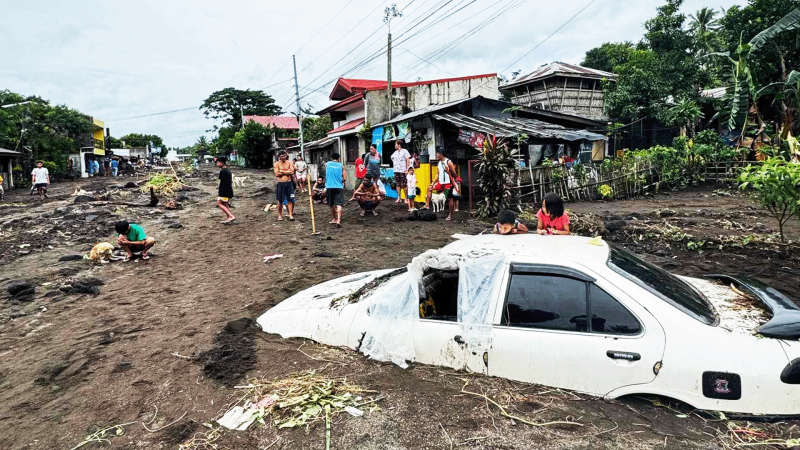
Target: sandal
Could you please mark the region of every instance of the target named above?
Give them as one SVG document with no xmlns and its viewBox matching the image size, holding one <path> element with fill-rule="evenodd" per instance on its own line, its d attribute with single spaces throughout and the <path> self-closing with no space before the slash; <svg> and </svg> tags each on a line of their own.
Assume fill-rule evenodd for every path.
<svg viewBox="0 0 800 450">
<path fill-rule="evenodd" d="M 278 221 L 283 221 L 283 218 L 282 217 L 278 217 L 277 220 Z"/>
<path fill-rule="evenodd" d="M 142 255 L 141 258 L 143 260 L 149 260 L 150 258 L 150 256 L 148 255 Z"/>
<path fill-rule="evenodd" d="M 362 217 L 366 216 L 365 215 L 365 211 L 362 211 L 359 215 Z"/>
<path fill-rule="evenodd" d="M 448 216 L 445 220 L 447 221 L 451 221 L 452 219 L 452 218 Z"/>
<path fill-rule="evenodd" d="M 127 262 L 131 260 L 131 257 L 127 256 L 125 256 L 122 261 L 125 262 Z"/>
<path fill-rule="evenodd" d="M 372 211 L 373 216 L 378 216 L 378 213 L 374 211 Z"/>
<path fill-rule="evenodd" d="M 295 221 L 295 218 L 292 216 L 290 216 L 289 219 L 291 221 Z"/>
</svg>

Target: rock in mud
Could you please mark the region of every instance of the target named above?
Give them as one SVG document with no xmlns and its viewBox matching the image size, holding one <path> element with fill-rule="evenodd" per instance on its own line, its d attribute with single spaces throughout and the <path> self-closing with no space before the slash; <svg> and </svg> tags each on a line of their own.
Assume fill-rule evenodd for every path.
<svg viewBox="0 0 800 450">
<path fill-rule="evenodd" d="M 75 203 L 77 203 L 92 202 L 96 200 L 95 197 L 86 195 L 80 195 L 75 197 L 74 202 Z"/>
<path fill-rule="evenodd" d="M 615 232 L 627 227 L 628 223 L 623 220 L 616 220 L 618 221 L 614 221 L 606 223 L 605 222 L 605 227 L 608 232 Z"/>
<path fill-rule="evenodd" d="M 92 286 L 84 284 L 78 283 L 74 283 L 69 290 L 69 293 L 74 294 L 82 294 L 97 295 L 100 293 L 100 289 L 96 286 Z"/>
<path fill-rule="evenodd" d="M 115 367 L 112 371 L 112 373 L 118 373 L 126 371 L 131 369 L 134 367 L 132 362 L 128 361 L 120 361 Z"/>
<path fill-rule="evenodd" d="M 102 278 L 96 277 L 86 276 L 78 279 L 76 282 L 77 283 L 89 286 L 100 286 L 105 284 Z"/>
<path fill-rule="evenodd" d="M 65 255 L 59 258 L 60 263 L 61 262 L 71 261 L 82 260 L 83 256 L 79 254 L 72 254 L 70 255 Z"/>
<path fill-rule="evenodd" d="M 318 252 L 313 254 L 314 257 L 332 258 L 336 257 L 336 255 L 332 253 L 328 252 Z"/>
<path fill-rule="evenodd" d="M 131 181 L 131 182 L 126 183 L 124 186 L 126 188 L 134 188 L 138 187 L 136 183 Z"/>
<path fill-rule="evenodd" d="M 11 296 L 15 297 L 28 290 L 32 288 L 35 288 L 33 284 L 26 282 L 18 282 L 10 284 L 7 288 L 7 290 Z"/>
<path fill-rule="evenodd" d="M 97 219 L 97 215 L 90 214 L 86 216 L 85 219 L 86 222 L 93 222 Z"/>
<path fill-rule="evenodd" d="M 168 224 L 168 228 L 175 229 L 179 229 L 183 227 L 183 225 L 177 222 L 176 222 L 169 225 Z"/>
</svg>

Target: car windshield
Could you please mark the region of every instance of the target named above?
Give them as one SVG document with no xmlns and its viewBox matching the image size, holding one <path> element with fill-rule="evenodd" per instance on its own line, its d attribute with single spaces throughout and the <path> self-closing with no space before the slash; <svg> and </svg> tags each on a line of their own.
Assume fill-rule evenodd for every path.
<svg viewBox="0 0 800 450">
<path fill-rule="evenodd" d="M 611 269 L 642 287 L 696 319 L 711 326 L 716 323 L 717 317 L 714 308 L 704 295 L 682 280 L 666 271 L 642 260 L 623 250 L 611 248 L 608 265 Z"/>
</svg>

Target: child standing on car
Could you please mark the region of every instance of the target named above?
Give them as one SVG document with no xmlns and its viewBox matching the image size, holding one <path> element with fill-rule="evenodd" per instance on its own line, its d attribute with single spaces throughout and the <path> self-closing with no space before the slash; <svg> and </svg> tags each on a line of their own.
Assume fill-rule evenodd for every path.
<svg viewBox="0 0 800 450">
<path fill-rule="evenodd" d="M 556 193 L 549 193 L 544 196 L 541 209 L 536 214 L 538 220 L 537 233 L 543 235 L 547 234 L 562 235 L 570 235 L 568 214 L 565 212 L 563 200 Z"/>
<path fill-rule="evenodd" d="M 410 213 L 416 210 L 414 202 L 416 195 L 417 195 L 416 190 L 416 178 L 414 168 L 412 164 L 408 169 L 406 176 L 407 192 L 407 201 Z"/>
</svg>

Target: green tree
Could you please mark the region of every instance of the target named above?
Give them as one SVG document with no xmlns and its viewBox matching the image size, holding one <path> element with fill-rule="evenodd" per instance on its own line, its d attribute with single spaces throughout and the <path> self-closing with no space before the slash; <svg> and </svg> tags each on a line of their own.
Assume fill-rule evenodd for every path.
<svg viewBox="0 0 800 450">
<path fill-rule="evenodd" d="M 272 97 L 260 90 L 241 90 L 233 88 L 227 88 L 212 93 L 204 102 L 200 108 L 208 119 L 222 119 L 222 126 L 229 126 L 242 127 L 242 112 L 246 115 L 257 115 L 268 116 L 281 114 L 281 108 L 277 105 Z"/>
<path fill-rule="evenodd" d="M 303 136 L 306 143 L 322 139 L 327 136 L 327 133 L 333 129 L 331 119 L 329 115 L 318 117 L 305 117 L 303 120 Z"/>
<path fill-rule="evenodd" d="M 781 240 L 785 241 L 784 226 L 786 222 L 800 213 L 800 163 L 786 161 L 778 157 L 774 157 L 767 160 L 764 164 L 757 166 L 747 166 L 740 175 L 740 189 L 744 190 L 749 188 L 753 190 L 753 197 L 775 218 L 778 223 Z"/>
<path fill-rule="evenodd" d="M 130 133 L 126 135 L 121 137 L 120 140 L 125 141 L 126 145 L 130 148 L 137 147 L 145 147 L 152 142 L 152 145 L 156 147 L 163 147 L 163 139 L 156 135 L 148 134 Z"/>
<path fill-rule="evenodd" d="M 242 129 L 236 132 L 232 140 L 232 145 L 238 152 L 241 157 L 245 158 L 248 166 L 258 168 L 271 168 L 272 142 L 273 133 L 281 131 L 271 127 L 267 127 L 255 122 L 248 122 Z"/>
<path fill-rule="evenodd" d="M 633 43 L 627 41 L 619 43 L 604 43 L 599 47 L 593 48 L 587 52 L 581 65 L 585 67 L 591 68 L 608 72 L 615 73 L 614 68 L 620 65 L 625 64 L 629 61 L 631 53 L 635 50 Z"/>
<path fill-rule="evenodd" d="M 668 123 L 687 129 L 689 137 L 694 137 L 695 124 L 705 116 L 700 108 L 695 101 L 681 101 L 676 105 L 669 109 L 664 120 Z"/>
<path fill-rule="evenodd" d="M 123 144 L 123 140 L 110 136 L 109 138 L 110 146 L 111 148 L 116 149 L 128 148 L 129 146 L 127 143 Z"/>
<path fill-rule="evenodd" d="M 627 61 L 614 67 L 614 71 L 619 75 L 617 82 L 609 82 L 604 84 L 604 98 L 607 111 L 612 118 L 626 120 L 662 117 L 670 97 L 694 101 L 698 100 L 698 86 L 704 86 L 709 79 L 693 56 L 693 50 L 695 46 L 693 35 L 684 28 L 687 17 L 679 12 L 683 0 L 667 0 L 664 5 L 658 8 L 656 16 L 645 23 L 646 32 L 641 43 L 629 53 Z"/>
<path fill-rule="evenodd" d="M 719 22 L 716 17 L 717 13 L 713 8 L 703 7 L 697 11 L 694 15 L 689 15 L 691 20 L 690 27 L 695 36 L 696 53 L 698 56 L 719 51 L 722 41 L 718 33 L 720 26 Z"/>
</svg>

